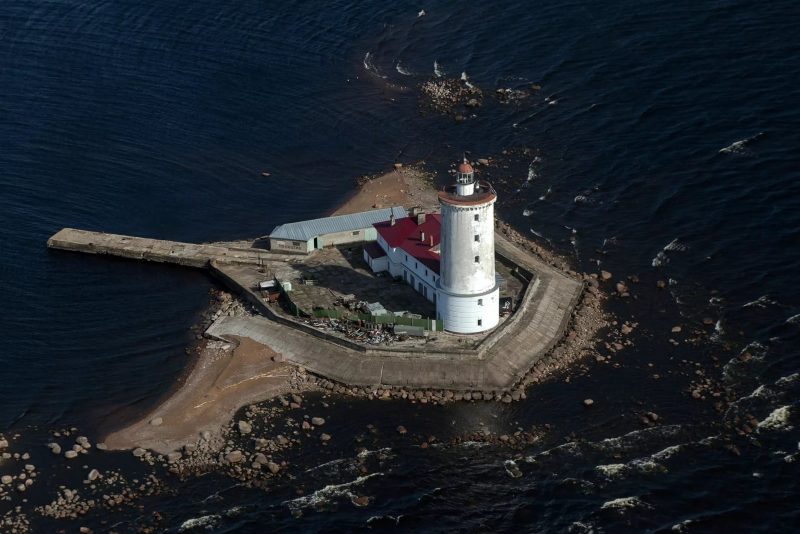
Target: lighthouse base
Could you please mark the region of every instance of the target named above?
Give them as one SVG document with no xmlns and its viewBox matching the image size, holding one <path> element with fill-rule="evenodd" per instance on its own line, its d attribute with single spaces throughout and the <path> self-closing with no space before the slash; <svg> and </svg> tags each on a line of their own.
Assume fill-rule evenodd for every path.
<svg viewBox="0 0 800 534">
<path fill-rule="evenodd" d="M 465 334 L 479 333 L 494 328 L 499 322 L 499 304 L 500 286 L 497 282 L 493 288 L 485 292 L 477 294 L 458 294 L 449 292 L 441 287 L 437 287 L 437 318 L 442 322 L 444 330 L 454 333 Z"/>
</svg>

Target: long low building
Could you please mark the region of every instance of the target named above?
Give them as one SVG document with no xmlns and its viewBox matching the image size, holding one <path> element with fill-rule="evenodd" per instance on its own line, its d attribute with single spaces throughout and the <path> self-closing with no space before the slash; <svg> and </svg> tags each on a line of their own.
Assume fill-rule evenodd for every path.
<svg viewBox="0 0 800 534">
<path fill-rule="evenodd" d="M 341 215 L 283 224 L 275 227 L 269 236 L 270 249 L 285 252 L 307 253 L 329 246 L 375 241 L 378 233 L 373 225 L 387 221 L 393 218 L 398 219 L 406 217 L 407 213 L 403 207 L 395 207 L 373 210 L 346 215 Z"/>
</svg>

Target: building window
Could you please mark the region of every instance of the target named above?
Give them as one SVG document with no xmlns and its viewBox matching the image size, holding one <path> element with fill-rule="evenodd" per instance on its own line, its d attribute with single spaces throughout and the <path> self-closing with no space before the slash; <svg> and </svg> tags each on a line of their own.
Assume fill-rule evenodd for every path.
<svg viewBox="0 0 800 534">
<path fill-rule="evenodd" d="M 479 256 L 475 256 L 474 258 L 474 262 L 479 264 L 480 260 Z"/>
<path fill-rule="evenodd" d="M 478 319 L 477 321 L 477 325 L 480 326 L 482 326 L 482 319 Z"/>
<path fill-rule="evenodd" d="M 475 214 L 474 217 L 474 221 L 478 221 L 480 220 L 479 218 L 479 214 Z"/>
<path fill-rule="evenodd" d="M 483 304 L 483 300 L 481 297 L 479 300 L 478 298 L 477 304 L 480 306 L 484 305 Z"/>
<path fill-rule="evenodd" d="M 297 241 L 293 241 L 291 246 L 298 247 L 300 246 L 300 242 Z"/>
<path fill-rule="evenodd" d="M 477 233 L 475 236 L 474 234 L 474 241 L 476 242 L 480 242 L 480 237 Z"/>
<path fill-rule="evenodd" d="M 354 236 L 356 236 L 360 234 L 360 231 L 353 231 L 352 234 Z"/>
<path fill-rule="evenodd" d="M 415 262 L 415 269 L 418 269 L 418 262 Z"/>
</svg>

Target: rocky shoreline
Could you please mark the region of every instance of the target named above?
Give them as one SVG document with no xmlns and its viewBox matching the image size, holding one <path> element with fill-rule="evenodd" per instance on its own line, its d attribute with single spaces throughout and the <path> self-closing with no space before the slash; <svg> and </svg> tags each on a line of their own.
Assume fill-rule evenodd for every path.
<svg viewBox="0 0 800 534">
<path fill-rule="evenodd" d="M 247 485 L 269 491 L 272 479 L 291 476 L 291 453 L 310 441 L 323 448 L 336 438 L 336 427 L 325 420 L 324 413 L 307 412 L 304 396 L 312 393 L 322 406 L 342 399 L 401 400 L 420 405 L 441 405 L 470 402 L 510 404 L 527 398 L 526 389 L 536 383 L 561 375 L 579 360 L 598 356 L 597 345 L 601 331 L 614 323 L 602 307 L 609 294 L 602 287 L 608 281 L 599 274 L 580 274 L 570 269 L 569 262 L 530 240 L 499 220 L 497 229 L 509 240 L 586 284 L 586 290 L 575 309 L 563 339 L 511 391 L 481 391 L 423 390 L 388 386 L 350 387 L 283 363 L 280 355 L 271 351 L 257 354 L 256 360 L 268 363 L 269 370 L 282 372 L 271 390 L 263 392 L 264 401 L 246 402 L 220 423 L 185 429 L 185 437 L 165 439 L 161 433 L 170 431 L 174 419 L 164 409 L 184 410 L 175 400 L 191 388 L 199 372 L 225 374 L 226 362 L 240 360 L 243 341 L 224 342 L 205 338 L 203 332 L 220 317 L 256 313 L 251 306 L 223 290 L 212 289 L 209 305 L 192 329 L 195 341 L 185 352 L 192 357 L 191 365 L 154 411 L 105 438 L 115 446 L 92 442 L 75 427 L 51 431 L 48 441 L 40 446 L 57 462 L 55 469 L 79 467 L 81 475 L 80 485 L 62 484 L 51 488 L 52 493 L 32 507 L 25 495 L 38 479 L 39 469 L 30 463 L 32 454 L 7 452 L 14 444 L 0 436 L 0 455 L 21 465 L 18 473 L 4 476 L 0 483 L 0 500 L 16 506 L 0 519 L 3 529 L 15 532 L 27 532 L 30 524 L 28 514 L 35 513 L 46 519 L 76 520 L 98 509 L 110 510 L 136 505 L 144 498 L 168 491 L 173 483 L 210 473 L 228 476 Z M 536 442 L 548 433 L 548 428 L 519 429 L 510 433 L 496 433 L 485 429 L 441 438 L 410 432 L 402 424 L 396 428 L 396 434 L 418 448 L 482 445 L 516 449 Z M 399 165 L 394 171 L 409 185 L 404 193 L 415 193 L 419 204 L 432 204 L 435 194 L 429 173 Z M 103 454 L 121 454 L 134 458 L 140 468 L 136 475 L 124 474 L 122 469 L 93 467 L 89 460 Z M 141 532 L 157 531 L 160 519 L 156 511 L 140 528 Z M 354 496 L 354 505 L 367 506 L 370 500 Z M 188 400 L 190 406 L 208 401 L 200 397 Z M 120 441 L 113 436 L 128 430 L 132 432 Z M 126 442 L 130 452 L 113 452 Z M 365 460 L 360 467 L 362 474 L 370 472 Z M 368 425 L 368 432 L 377 431 L 373 425 Z M 352 202 L 364 201 L 356 195 Z"/>
</svg>

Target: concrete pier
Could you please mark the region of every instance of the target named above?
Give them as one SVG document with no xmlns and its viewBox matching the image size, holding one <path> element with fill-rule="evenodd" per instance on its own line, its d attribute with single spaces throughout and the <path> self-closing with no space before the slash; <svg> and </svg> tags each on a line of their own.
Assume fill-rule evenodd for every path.
<svg viewBox="0 0 800 534">
<path fill-rule="evenodd" d="M 47 241 L 48 248 L 102 255 L 111 255 L 131 259 L 163 263 L 169 263 L 198 268 L 206 268 L 212 260 L 236 263 L 259 264 L 267 259 L 280 259 L 280 256 L 261 249 L 231 247 L 218 244 L 196 244 L 113 234 L 68 228 L 64 228 Z"/>
</svg>

